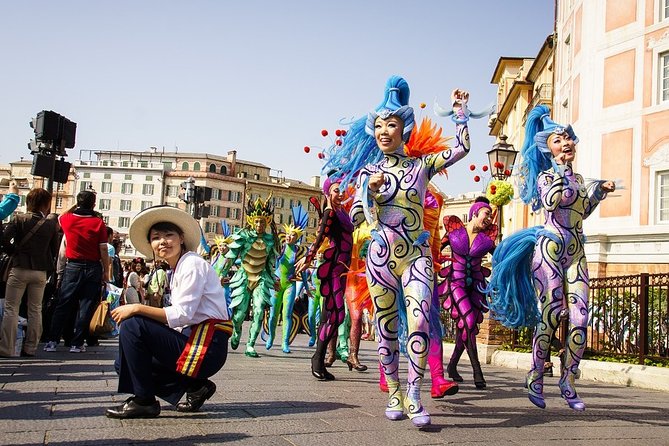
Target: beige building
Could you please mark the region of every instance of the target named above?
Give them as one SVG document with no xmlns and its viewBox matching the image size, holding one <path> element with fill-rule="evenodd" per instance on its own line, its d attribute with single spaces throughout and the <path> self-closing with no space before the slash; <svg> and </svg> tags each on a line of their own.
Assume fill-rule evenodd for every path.
<svg viewBox="0 0 669 446">
<path fill-rule="evenodd" d="M 592 276 L 634 274 L 640 272 L 669 272 L 669 0 L 572 0 L 557 2 L 555 61 L 554 115 L 557 122 L 572 122 L 580 139 L 576 169 L 586 177 L 622 180 L 623 187 L 602 203 L 595 214 L 585 221 L 584 228 L 588 238 L 586 248 Z"/>
<path fill-rule="evenodd" d="M 76 179 L 75 192 L 91 188 L 98 193 L 98 210 L 102 213 L 106 223 L 120 233 L 122 237 L 126 236 L 132 217 L 145 208 L 161 204 L 166 204 L 190 211 L 190 207 L 179 198 L 182 182 L 193 179 L 195 186 L 212 188 L 211 200 L 204 203 L 210 210 L 209 216 L 200 220 L 207 241 L 211 243 L 215 236 L 222 233 L 221 220 L 226 220 L 233 230 L 247 224 L 245 210 L 248 200 L 260 197 L 264 200 L 272 193 L 275 206 L 275 220 L 277 224 L 291 222 L 291 206 L 301 203 L 310 213 L 308 232 L 315 232 L 318 221 L 316 210 L 308 204 L 309 196 L 321 196 L 318 176 L 313 179 L 314 185 L 284 178 L 280 174 L 273 174 L 269 167 L 259 163 L 237 159 L 237 151 L 231 151 L 225 156 L 197 153 L 164 152 L 153 148 L 148 151 L 81 151 L 81 159 L 73 163 Z M 126 239 L 126 249 L 123 254 L 129 256 L 136 254 Z"/>
</svg>

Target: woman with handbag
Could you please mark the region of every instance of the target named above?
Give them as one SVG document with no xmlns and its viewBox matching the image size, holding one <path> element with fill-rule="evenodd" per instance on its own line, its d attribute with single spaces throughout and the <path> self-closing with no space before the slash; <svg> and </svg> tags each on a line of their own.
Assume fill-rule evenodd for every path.
<svg viewBox="0 0 669 446">
<path fill-rule="evenodd" d="M 193 251 L 200 245 L 201 231 L 198 222 L 186 212 L 170 206 L 155 206 L 144 210 L 135 216 L 129 227 L 129 236 L 135 248 L 149 258 L 165 260 L 174 272 L 170 284 L 172 305 L 164 309 L 138 304 L 125 304 L 111 311 L 113 319 L 121 324 L 119 338 L 119 355 L 115 365 L 119 376 L 118 392 L 133 394 L 122 405 L 106 409 L 106 416 L 112 418 L 151 418 L 160 415 L 160 405 L 156 397 L 175 405 L 178 412 L 195 412 L 216 392 L 216 386 L 209 378 L 221 369 L 227 358 L 228 342 L 232 329 L 223 289 L 216 273 L 209 263 Z M 185 402 L 179 402 L 185 393 Z"/>
<path fill-rule="evenodd" d="M 6 287 L 5 313 L 0 331 L 0 356 L 7 357 L 14 356 L 18 319 L 18 312 L 23 294 L 27 290 L 28 321 L 26 337 L 20 356 L 34 356 L 42 331 L 42 301 L 47 278 L 47 272 L 53 270 L 55 257 L 58 251 L 58 222 L 55 214 L 49 214 L 51 206 L 51 193 L 41 188 L 34 188 L 26 196 L 27 213 L 19 215 L 6 226 L 2 239 L 2 248 L 12 255 Z"/>
</svg>

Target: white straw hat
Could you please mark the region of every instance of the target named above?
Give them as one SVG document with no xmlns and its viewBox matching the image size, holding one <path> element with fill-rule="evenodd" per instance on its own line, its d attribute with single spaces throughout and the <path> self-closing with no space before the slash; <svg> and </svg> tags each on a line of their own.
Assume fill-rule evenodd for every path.
<svg viewBox="0 0 669 446">
<path fill-rule="evenodd" d="M 129 235 L 132 245 L 145 256 L 150 258 L 154 256 L 148 237 L 151 227 L 156 224 L 162 222 L 166 222 L 171 223 L 179 227 L 183 232 L 186 250 L 191 251 L 195 251 L 200 244 L 201 234 L 201 230 L 198 222 L 190 215 L 184 211 L 174 207 L 166 205 L 162 205 L 147 208 L 136 215 L 130 223 L 129 231 Z"/>
</svg>

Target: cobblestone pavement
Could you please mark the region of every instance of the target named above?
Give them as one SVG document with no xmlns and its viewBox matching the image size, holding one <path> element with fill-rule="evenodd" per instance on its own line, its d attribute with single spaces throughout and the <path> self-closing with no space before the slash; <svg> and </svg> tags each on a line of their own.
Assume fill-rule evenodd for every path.
<svg viewBox="0 0 669 446">
<path fill-rule="evenodd" d="M 291 354 L 284 354 L 276 347 L 269 351 L 259 347 L 261 358 L 251 359 L 243 355 L 243 341 L 239 350 L 231 352 L 225 367 L 213 378 L 219 389 L 198 414 L 182 414 L 164 402 L 158 419 L 120 421 L 106 418 L 103 409 L 124 400 L 127 395 L 116 394 L 117 379 L 113 370 L 116 340 L 106 340 L 82 354 L 69 353 L 67 349 L 54 353 L 39 352 L 37 358 L 0 359 L 0 445 L 109 445 L 132 444 L 198 445 L 217 444 L 252 445 L 418 445 L 459 444 L 514 445 L 520 444 L 619 445 L 669 445 L 669 397 L 668 393 L 577 380 L 578 390 L 588 407 L 583 414 L 570 410 L 559 396 L 556 378 L 547 378 L 545 392 L 548 409 L 541 410 L 531 405 L 522 386 L 524 374 L 517 370 L 483 366 L 489 389 L 481 391 L 474 388 L 466 361 L 459 368 L 465 379 L 458 394 L 441 400 L 431 400 L 428 379 L 423 388 L 424 405 L 432 415 L 432 426 L 421 430 L 414 428 L 408 419 L 392 422 L 382 417 L 387 395 L 378 390 L 378 372 L 374 360 L 374 343 L 362 341 L 361 358 L 371 369 L 367 372 L 351 372 L 340 362 L 330 369 L 338 378 L 332 382 L 318 382 L 311 377 L 308 359 L 313 351 L 306 346 L 307 336 L 298 334 Z"/>
</svg>

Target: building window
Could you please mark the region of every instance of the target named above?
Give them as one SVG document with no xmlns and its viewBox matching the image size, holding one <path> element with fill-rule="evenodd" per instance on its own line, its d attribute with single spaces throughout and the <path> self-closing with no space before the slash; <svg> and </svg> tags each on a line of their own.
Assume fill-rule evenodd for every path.
<svg viewBox="0 0 669 446">
<path fill-rule="evenodd" d="M 664 20 L 668 18 L 669 18 L 669 0 L 660 0 L 660 20 Z"/>
<path fill-rule="evenodd" d="M 167 193 L 166 195 L 170 197 L 176 197 L 178 196 L 179 186 L 173 185 L 169 185 L 171 186 L 167 186 Z"/>
<path fill-rule="evenodd" d="M 111 174 L 107 173 L 104 174 L 104 179 L 111 179 Z"/>
<path fill-rule="evenodd" d="M 669 101 L 669 52 L 664 52 L 659 55 L 659 81 L 660 101 L 662 102 Z"/>
<path fill-rule="evenodd" d="M 216 173 L 216 165 L 212 163 L 213 164 L 210 164 L 209 168 L 209 172 L 214 173 Z"/>
<path fill-rule="evenodd" d="M 111 193 L 112 191 L 112 183 L 110 182 L 103 182 L 101 186 L 101 192 L 104 193 Z"/>
<path fill-rule="evenodd" d="M 120 210 L 123 211 L 131 211 L 131 200 L 121 200 L 120 203 Z"/>
<path fill-rule="evenodd" d="M 231 218 L 235 219 L 239 219 L 240 217 L 240 209 L 236 208 L 232 208 L 234 209 L 231 209 Z"/>
<path fill-rule="evenodd" d="M 64 191 L 64 185 L 65 187 L 64 183 L 58 183 L 57 190 L 58 191 L 62 191 L 60 192 Z"/>
<path fill-rule="evenodd" d="M 109 216 L 104 216 L 102 217 L 104 224 L 105 222 L 105 225 L 109 226 Z"/>
<path fill-rule="evenodd" d="M 225 175 L 227 174 L 227 170 L 226 165 L 225 167 L 224 165 L 220 167 L 220 174 Z"/>
<path fill-rule="evenodd" d="M 131 183 L 122 183 L 121 192 L 124 194 L 132 194 L 133 192 L 133 184 Z"/>
<path fill-rule="evenodd" d="M 219 189 L 213 188 L 212 190 L 212 194 L 211 199 L 214 200 L 220 200 L 221 194 L 221 190 Z"/>
<path fill-rule="evenodd" d="M 80 187 L 80 191 L 84 191 L 92 189 L 92 182 L 88 181 L 82 181 Z"/>
<path fill-rule="evenodd" d="M 148 162 L 146 161 L 139 161 L 138 164 L 139 167 L 143 168 L 147 168 L 148 166 Z"/>
<path fill-rule="evenodd" d="M 109 199 L 100 199 L 99 202 L 99 209 L 104 211 L 105 210 L 110 210 L 111 204 L 111 200 Z"/>
<path fill-rule="evenodd" d="M 201 166 L 199 162 L 195 162 L 193 165 L 193 170 L 196 171 L 200 171 L 201 167 Z"/>
<path fill-rule="evenodd" d="M 127 180 L 132 181 L 132 175 L 130 174 L 126 174 L 124 179 Z"/>
<path fill-rule="evenodd" d="M 166 161 L 162 163 L 165 170 L 171 170 L 172 168 L 172 162 Z"/>
<path fill-rule="evenodd" d="M 146 181 L 153 181 L 153 176 L 151 175 L 147 175 L 146 177 Z"/>
<path fill-rule="evenodd" d="M 119 229 L 120 228 L 127 228 L 129 227 L 130 219 L 129 217 L 119 217 L 118 222 Z"/>
<path fill-rule="evenodd" d="M 90 178 L 91 176 L 90 172 L 87 172 L 83 174 L 83 178 Z"/>
<path fill-rule="evenodd" d="M 210 205 L 210 217 L 218 217 L 219 215 L 219 206 L 214 205 Z"/>
<path fill-rule="evenodd" d="M 62 208 L 63 202 L 63 197 L 57 197 L 56 200 L 56 208 L 58 209 Z"/>
<path fill-rule="evenodd" d="M 259 174 L 255 174 L 253 175 L 254 179 L 255 180 L 260 180 L 260 176 Z"/>
<path fill-rule="evenodd" d="M 142 194 L 145 195 L 153 195 L 154 191 L 154 185 L 152 184 L 144 184 L 142 190 Z"/>
<path fill-rule="evenodd" d="M 182 165 L 182 170 L 188 171 L 189 170 L 189 166 L 188 162 L 183 162 Z"/>
<path fill-rule="evenodd" d="M 669 171 L 662 171 L 657 174 L 657 182 L 656 180 L 657 188 L 656 219 L 657 223 L 665 224 L 669 224 Z"/>
<path fill-rule="evenodd" d="M 143 210 L 153 206 L 153 202 L 151 201 L 142 201 L 141 204 L 141 210 Z"/>
</svg>

